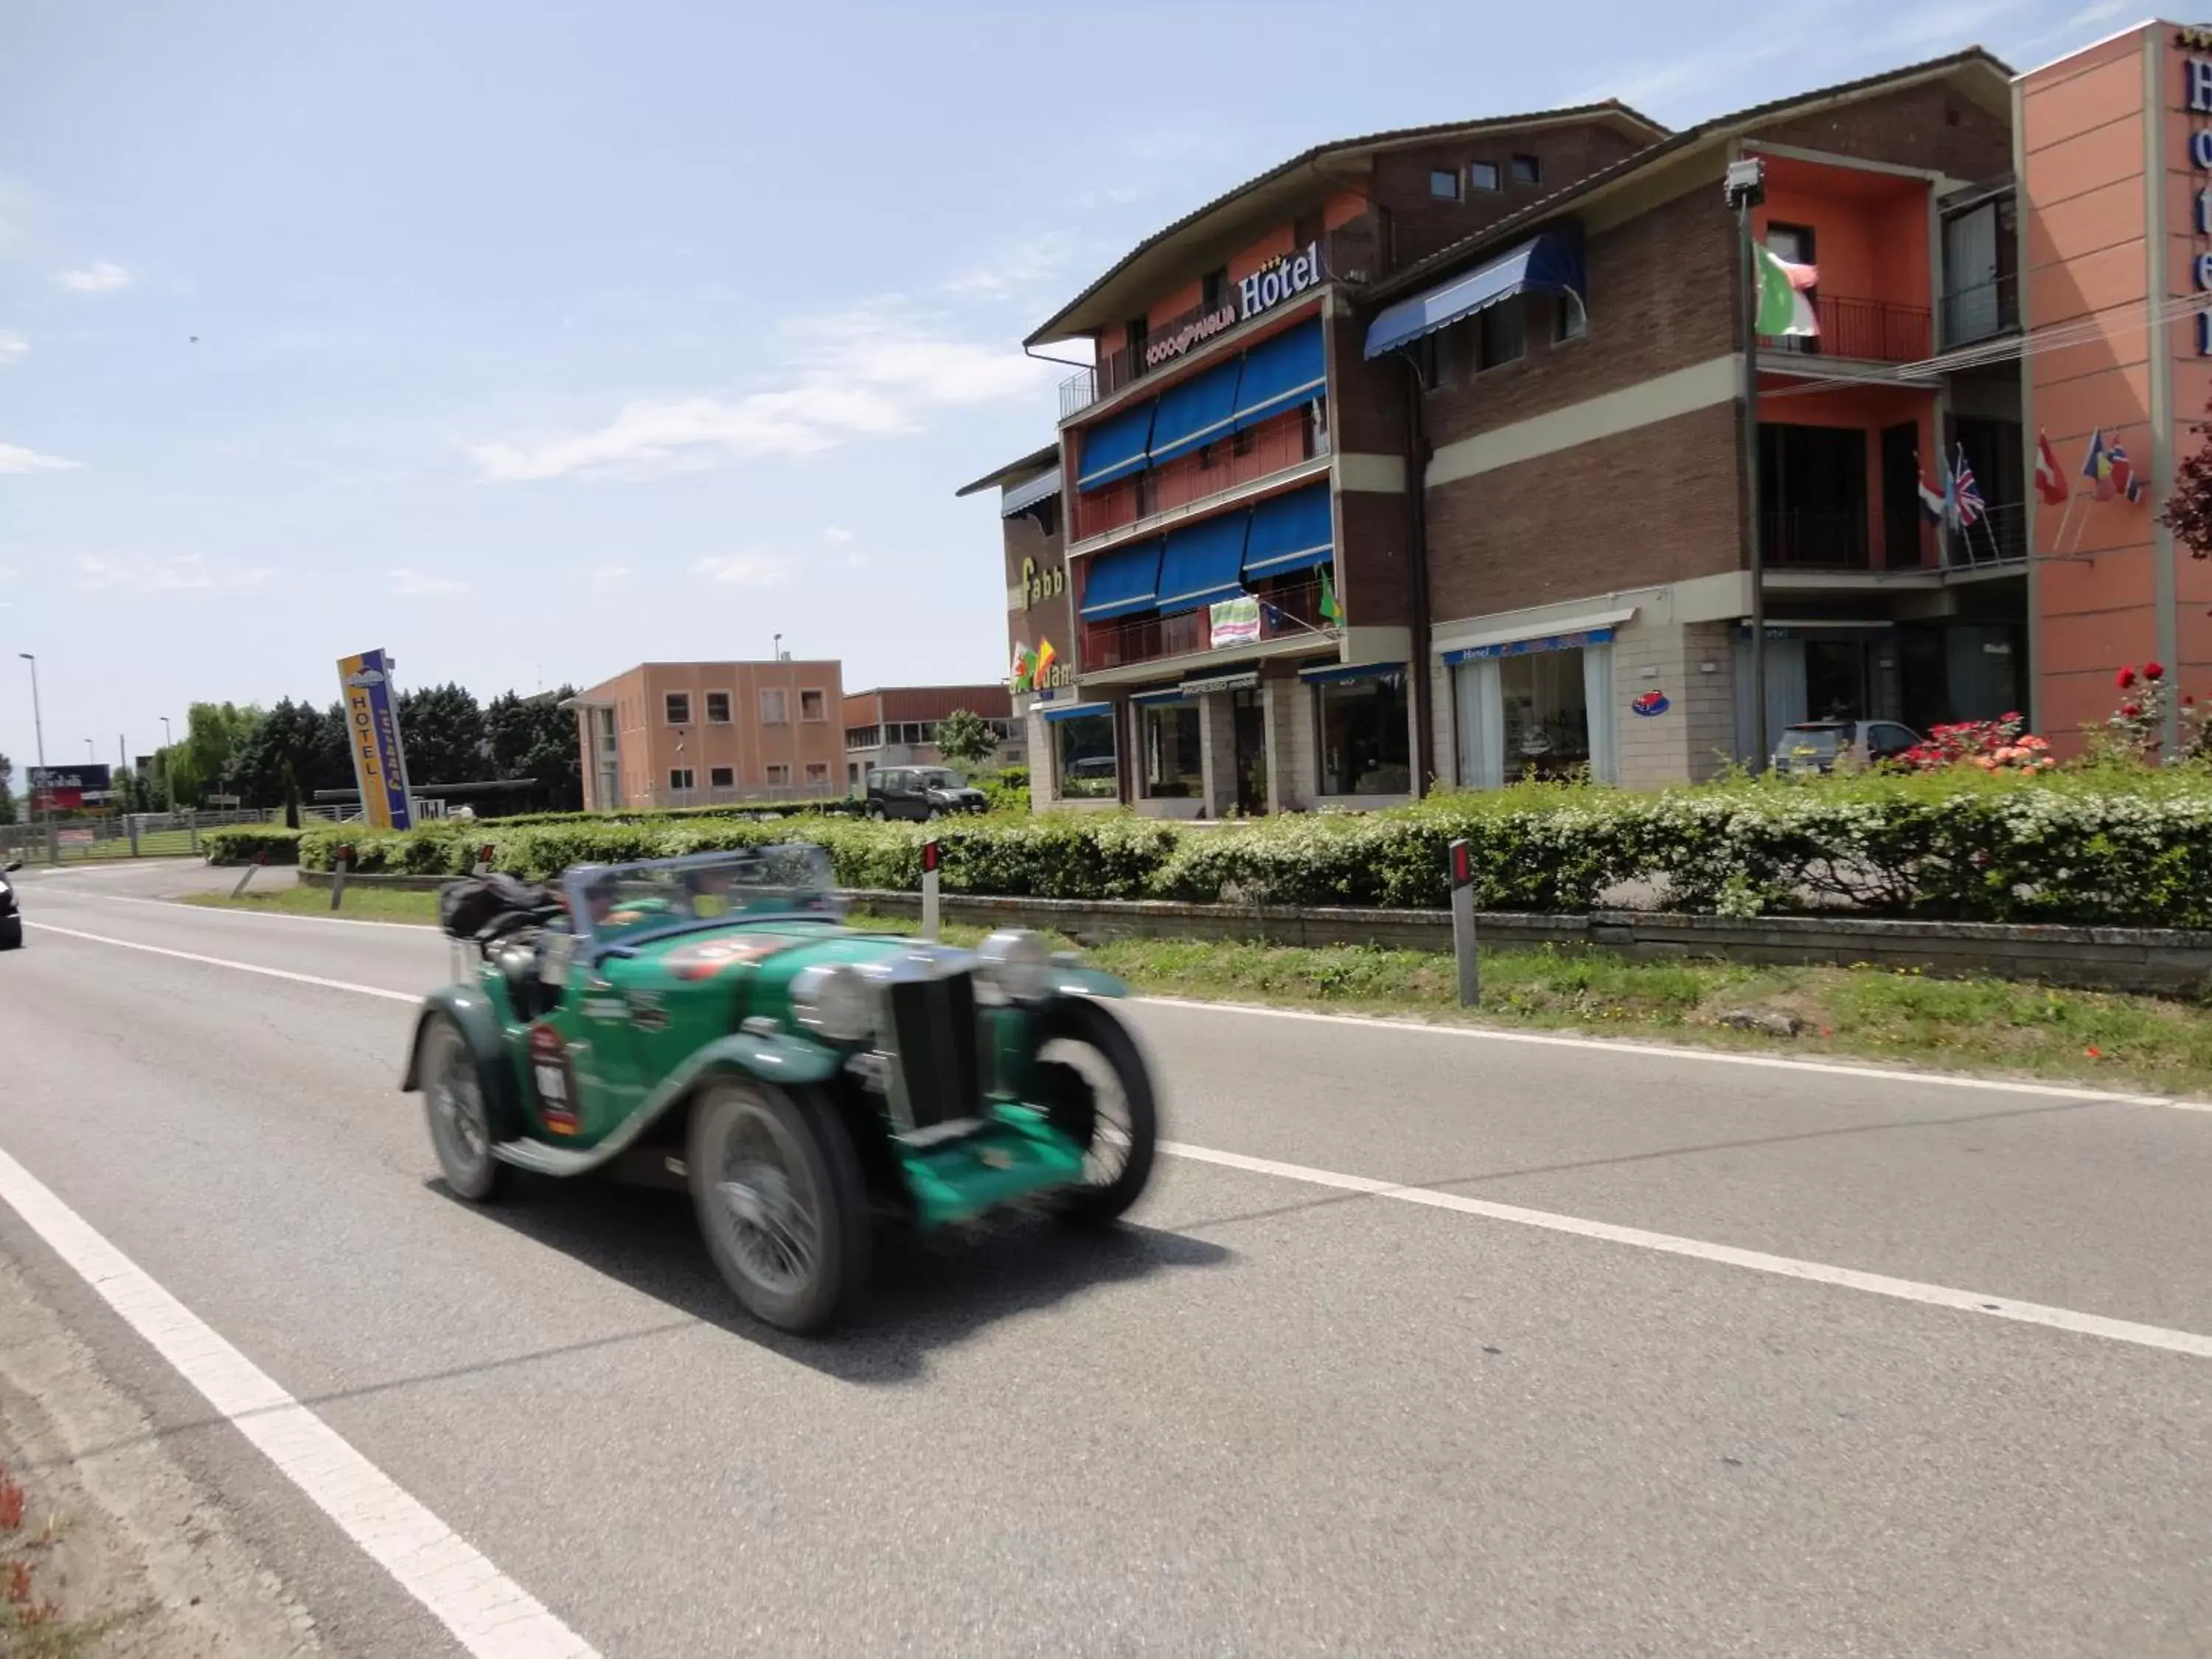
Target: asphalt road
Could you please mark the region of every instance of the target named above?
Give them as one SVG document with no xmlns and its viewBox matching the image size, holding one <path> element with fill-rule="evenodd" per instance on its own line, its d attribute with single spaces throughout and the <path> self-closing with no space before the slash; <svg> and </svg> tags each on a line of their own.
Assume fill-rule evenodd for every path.
<svg viewBox="0 0 2212 1659">
<path fill-rule="evenodd" d="M 2204 1655 L 2212 1633 L 2212 1114 L 2150 1103 L 1151 1004 L 1135 1006 L 1179 1145 L 1128 1229 L 1100 1243 L 1018 1223 L 889 1261 L 858 1325 L 835 1340 L 799 1343 L 748 1326 L 708 1265 L 681 1198 L 546 1187 L 484 1212 L 443 1194 L 415 1099 L 394 1090 L 410 1010 L 362 988 L 415 994 L 442 975 L 443 943 L 425 931 L 198 912 L 145 901 L 209 874 L 170 867 L 31 877 L 31 948 L 0 960 L 0 1150 L 601 1654 Z M 341 1654 L 415 1656 L 465 1650 L 117 1316 L 21 1216 L 0 1203 L 0 1245 Z"/>
</svg>

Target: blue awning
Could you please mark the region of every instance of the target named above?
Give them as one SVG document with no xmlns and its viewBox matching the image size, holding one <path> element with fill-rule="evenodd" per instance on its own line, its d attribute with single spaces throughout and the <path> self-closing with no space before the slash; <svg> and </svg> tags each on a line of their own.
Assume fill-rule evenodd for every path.
<svg viewBox="0 0 2212 1659">
<path fill-rule="evenodd" d="M 1139 707 L 1151 707 L 1180 703 L 1187 701 L 1181 685 L 1133 694 L 1128 700 L 1133 705 Z"/>
<path fill-rule="evenodd" d="M 1081 718 L 1109 714 L 1111 711 L 1111 703 L 1098 702 L 1085 703 L 1048 706 L 1042 711 L 1047 722 L 1056 722 Z"/>
<path fill-rule="evenodd" d="M 1378 679 L 1404 673 L 1407 665 L 1403 662 L 1381 662 L 1353 665 L 1329 665 L 1302 670 L 1299 677 L 1305 684 L 1315 684 Z"/>
<path fill-rule="evenodd" d="M 1086 621 L 1099 621 L 1150 609 L 1156 604 L 1161 556 L 1161 542 L 1152 540 L 1100 555 L 1084 562 L 1085 566 L 1080 615 Z"/>
<path fill-rule="evenodd" d="M 1579 648 L 1613 642 L 1615 631 L 1609 626 L 1553 635 L 1547 635 L 1468 647 L 1445 652 L 1442 659 L 1448 666 L 1484 659 L 1509 657 Z"/>
<path fill-rule="evenodd" d="M 1149 460 L 1155 465 L 1190 452 L 1231 434 L 1243 360 L 1233 358 L 1164 392 L 1158 398 L 1149 444 Z"/>
<path fill-rule="evenodd" d="M 1329 487 L 1324 482 L 1260 503 L 1252 512 L 1250 529 L 1244 547 L 1242 574 L 1248 583 L 1256 577 L 1285 573 L 1330 562 L 1334 556 Z"/>
<path fill-rule="evenodd" d="M 1087 491 L 1145 469 L 1155 405 L 1149 399 L 1079 431 L 1078 489 Z"/>
<path fill-rule="evenodd" d="M 1364 356 L 1372 360 L 1487 307 L 1528 291 L 1574 295 L 1579 303 L 1586 293 L 1583 249 L 1578 231 L 1570 228 L 1545 233 L 1475 269 L 1386 308 L 1369 328 Z"/>
<path fill-rule="evenodd" d="M 1244 355 L 1242 378 L 1235 404 L 1234 428 L 1240 430 L 1322 395 L 1327 381 L 1322 322 L 1317 317 L 1260 343 Z"/>
<path fill-rule="evenodd" d="M 1000 504 L 1002 518 L 1011 518 L 1042 501 L 1060 495 L 1063 487 L 1060 471 L 1056 467 L 1036 478 L 1004 492 Z"/>
<path fill-rule="evenodd" d="M 1242 591 L 1240 581 L 1249 514 L 1234 511 L 1169 533 L 1159 572 L 1158 607 L 1164 615 L 1198 609 L 1238 595 Z"/>
</svg>

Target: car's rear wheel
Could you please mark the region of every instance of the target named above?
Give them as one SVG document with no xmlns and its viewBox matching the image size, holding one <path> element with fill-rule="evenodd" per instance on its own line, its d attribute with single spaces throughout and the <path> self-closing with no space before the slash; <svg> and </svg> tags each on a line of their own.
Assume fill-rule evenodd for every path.
<svg viewBox="0 0 2212 1659">
<path fill-rule="evenodd" d="M 717 1267 L 747 1311 L 769 1324 L 799 1334 L 819 1329 L 836 1318 L 867 1279 L 871 1243 L 869 1204 L 856 1152 L 843 1125 L 820 1099 L 732 1078 L 710 1085 L 693 1106 L 686 1164 L 697 1218 Z"/>
<path fill-rule="evenodd" d="M 886 814 L 884 809 L 879 805 L 873 805 L 867 809 L 867 815 L 870 819 L 878 823 L 886 822 Z"/>
<path fill-rule="evenodd" d="M 0 919 L 0 950 L 10 950 L 21 948 L 24 943 L 24 924 L 20 914 Z"/>
<path fill-rule="evenodd" d="M 494 1200 L 507 1185 L 511 1171 L 494 1156 L 494 1115 L 480 1066 L 462 1031 L 451 1017 L 441 1012 L 432 1015 L 422 1033 L 417 1069 L 424 1094 L 430 1135 L 444 1179 L 457 1196 L 474 1203 Z"/>
<path fill-rule="evenodd" d="M 1143 1054 L 1123 1024 L 1099 1004 L 1083 999 L 1068 999 L 1047 1012 L 1042 1041 L 1032 1066 L 1031 1092 L 1051 1123 L 1085 1151 L 1083 1182 L 1065 1190 L 1056 1200 L 1057 1212 L 1072 1225 L 1103 1225 L 1122 1215 L 1145 1190 L 1155 1158 L 1158 1136 L 1157 1103 Z"/>
</svg>

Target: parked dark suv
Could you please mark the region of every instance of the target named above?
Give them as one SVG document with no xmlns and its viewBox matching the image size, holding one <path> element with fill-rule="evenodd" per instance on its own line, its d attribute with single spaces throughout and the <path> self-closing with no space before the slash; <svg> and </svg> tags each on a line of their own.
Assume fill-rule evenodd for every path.
<svg viewBox="0 0 2212 1659">
<path fill-rule="evenodd" d="M 890 768 L 872 772 L 867 784 L 866 812 L 871 818 L 927 820 L 954 813 L 981 813 L 988 811 L 988 798 L 958 773 L 945 768 Z"/>
<path fill-rule="evenodd" d="M 16 860 L 0 866 L 0 950 L 20 948 L 24 941 L 24 923 L 21 914 L 19 899 L 7 877 L 21 867 L 21 860 Z"/>
</svg>

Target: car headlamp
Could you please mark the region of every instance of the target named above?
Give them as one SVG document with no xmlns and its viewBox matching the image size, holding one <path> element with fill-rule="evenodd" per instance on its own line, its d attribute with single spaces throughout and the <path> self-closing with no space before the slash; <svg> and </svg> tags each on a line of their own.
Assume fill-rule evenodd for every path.
<svg viewBox="0 0 2212 1659">
<path fill-rule="evenodd" d="M 979 948 L 980 975 L 988 984 L 1012 1000 L 1030 1000 L 1042 995 L 1047 989 L 1053 965 L 1050 951 L 1042 936 L 1025 929 L 1009 929 L 992 933 Z"/>
<path fill-rule="evenodd" d="M 867 985 L 857 969 L 848 964 L 816 964 L 801 969 L 791 982 L 791 1000 L 793 1014 L 800 1026 L 817 1036 L 834 1042 L 854 1042 L 868 1036 L 873 1027 Z"/>
</svg>

